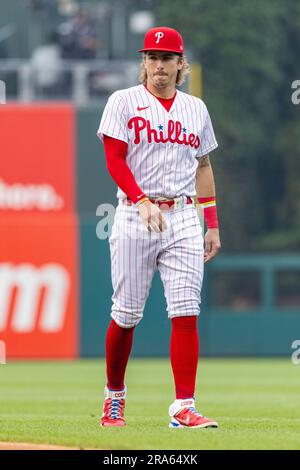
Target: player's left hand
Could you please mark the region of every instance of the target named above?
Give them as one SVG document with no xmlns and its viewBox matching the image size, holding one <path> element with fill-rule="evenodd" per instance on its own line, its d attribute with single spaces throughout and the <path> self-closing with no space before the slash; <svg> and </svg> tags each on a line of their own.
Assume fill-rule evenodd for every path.
<svg viewBox="0 0 300 470">
<path fill-rule="evenodd" d="M 205 261 L 205 263 L 209 261 L 215 257 L 218 253 L 221 247 L 220 239 L 219 230 L 218 228 L 210 228 L 209 230 L 208 228 L 205 237 L 204 263 Z"/>
</svg>

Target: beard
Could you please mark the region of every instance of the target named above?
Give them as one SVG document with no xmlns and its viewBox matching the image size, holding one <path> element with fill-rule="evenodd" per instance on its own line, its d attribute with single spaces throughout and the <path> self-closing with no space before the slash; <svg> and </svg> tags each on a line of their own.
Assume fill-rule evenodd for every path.
<svg viewBox="0 0 300 470">
<path fill-rule="evenodd" d="M 161 87 L 165 86 L 169 84 L 169 80 L 167 75 L 155 75 L 153 78 L 153 82 L 154 82 L 156 86 Z"/>
</svg>

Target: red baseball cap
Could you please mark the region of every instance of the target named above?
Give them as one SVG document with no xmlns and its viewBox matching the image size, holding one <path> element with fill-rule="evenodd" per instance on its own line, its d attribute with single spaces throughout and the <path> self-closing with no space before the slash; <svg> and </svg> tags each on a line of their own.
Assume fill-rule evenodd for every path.
<svg viewBox="0 0 300 470">
<path fill-rule="evenodd" d="M 144 39 L 144 48 L 138 51 L 143 52 L 151 50 L 167 51 L 175 53 L 184 54 L 184 46 L 182 37 L 179 32 L 174 29 L 167 27 L 158 27 L 148 30 Z"/>
</svg>

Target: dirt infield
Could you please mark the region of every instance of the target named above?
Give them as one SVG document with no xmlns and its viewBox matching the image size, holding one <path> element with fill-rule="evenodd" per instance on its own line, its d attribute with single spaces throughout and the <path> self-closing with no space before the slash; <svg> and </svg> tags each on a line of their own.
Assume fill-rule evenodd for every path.
<svg viewBox="0 0 300 470">
<path fill-rule="evenodd" d="M 80 450 L 79 448 L 75 448 L 67 447 L 57 446 L 42 444 L 23 443 L 9 442 L 0 442 L 0 451 L 3 450 Z"/>
</svg>

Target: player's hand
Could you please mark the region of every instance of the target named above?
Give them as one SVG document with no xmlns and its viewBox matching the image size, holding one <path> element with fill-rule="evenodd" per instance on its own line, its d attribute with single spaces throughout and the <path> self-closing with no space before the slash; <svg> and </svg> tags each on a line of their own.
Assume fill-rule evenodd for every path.
<svg viewBox="0 0 300 470">
<path fill-rule="evenodd" d="M 218 253 L 221 247 L 220 239 L 219 230 L 218 228 L 212 228 L 207 230 L 205 237 L 204 263 L 205 261 L 205 263 L 209 261 L 215 257 Z"/>
<path fill-rule="evenodd" d="M 156 205 L 152 203 L 148 200 L 147 200 L 142 203 L 138 205 L 138 209 L 143 221 L 149 232 L 154 231 L 158 233 L 164 231 L 167 227 L 166 222 L 160 209 Z"/>
</svg>

